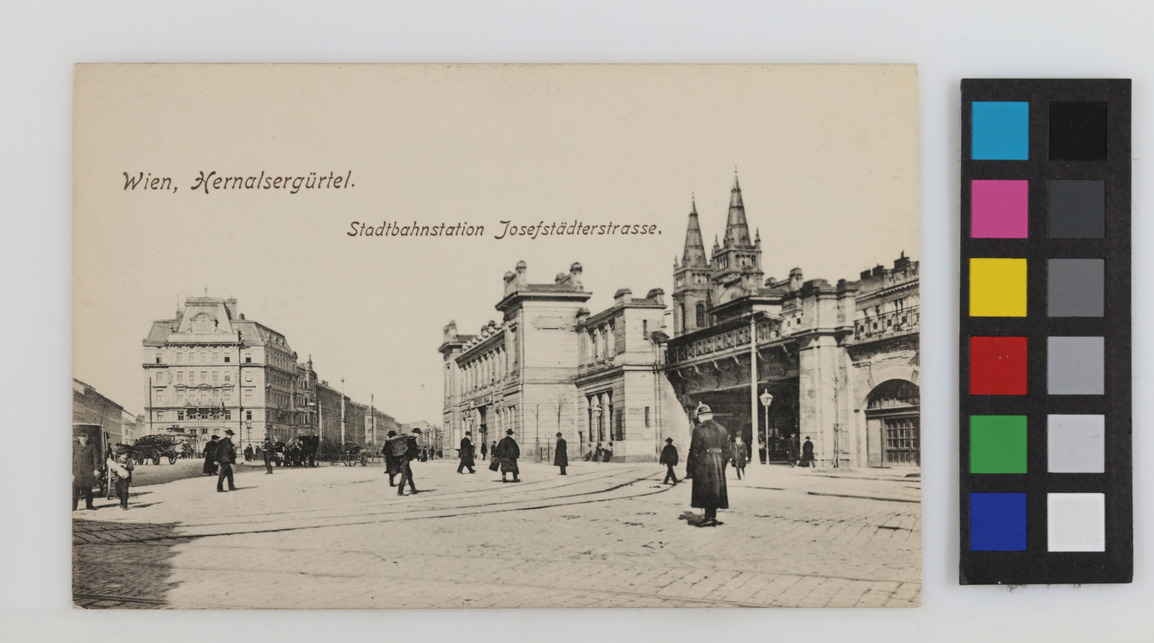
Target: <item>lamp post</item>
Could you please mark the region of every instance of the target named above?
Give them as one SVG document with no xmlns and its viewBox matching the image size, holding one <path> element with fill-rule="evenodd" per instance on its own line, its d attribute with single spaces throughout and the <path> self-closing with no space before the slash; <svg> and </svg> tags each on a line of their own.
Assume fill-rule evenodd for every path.
<svg viewBox="0 0 1154 643">
<path fill-rule="evenodd" d="M 252 421 L 245 421 L 245 425 L 247 432 L 247 441 L 246 439 L 247 444 L 251 446 L 251 435 Z"/>
<path fill-rule="evenodd" d="M 765 410 L 765 436 L 764 440 L 765 448 L 765 460 L 764 464 L 768 466 L 770 462 L 769 422 L 769 410 L 773 397 L 766 389 L 759 398 Z"/>
</svg>

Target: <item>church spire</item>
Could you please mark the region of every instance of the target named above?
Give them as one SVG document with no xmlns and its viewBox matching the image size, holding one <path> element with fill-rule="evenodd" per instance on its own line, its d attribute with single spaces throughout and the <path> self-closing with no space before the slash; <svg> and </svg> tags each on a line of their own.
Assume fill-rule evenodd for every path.
<svg viewBox="0 0 1154 643">
<path fill-rule="evenodd" d="M 751 241 L 742 198 L 741 190 L 735 167 L 735 181 L 731 193 L 731 198 L 725 233 L 725 245 L 730 246 L 747 247 L 751 246 Z"/>
<path fill-rule="evenodd" d="M 682 267 L 704 268 L 708 266 L 694 197 L 688 219 L 687 231 L 682 259 Z"/>
</svg>

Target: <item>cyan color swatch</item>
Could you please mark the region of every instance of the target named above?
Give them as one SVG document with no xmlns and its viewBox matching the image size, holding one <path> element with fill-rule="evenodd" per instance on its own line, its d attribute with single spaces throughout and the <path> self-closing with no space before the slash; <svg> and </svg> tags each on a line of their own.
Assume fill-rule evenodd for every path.
<svg viewBox="0 0 1154 643">
<path fill-rule="evenodd" d="M 971 103 L 972 111 L 972 126 L 971 155 L 973 160 L 1029 160 L 1029 102 L 976 101 Z"/>
<path fill-rule="evenodd" d="M 1025 493 L 970 493 L 970 551 L 1026 551 L 1026 533 L 1027 513 Z"/>
</svg>

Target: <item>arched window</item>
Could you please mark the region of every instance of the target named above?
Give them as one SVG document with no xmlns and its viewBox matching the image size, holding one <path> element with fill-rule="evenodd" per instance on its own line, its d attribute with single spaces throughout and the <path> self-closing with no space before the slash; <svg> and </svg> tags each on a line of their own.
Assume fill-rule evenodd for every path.
<svg viewBox="0 0 1154 643">
<path fill-rule="evenodd" d="M 703 302 L 698 302 L 696 305 L 696 326 L 699 328 L 703 328 L 706 326 L 705 319 L 705 306 Z"/>
<path fill-rule="evenodd" d="M 685 307 L 684 303 L 679 303 L 678 308 L 678 317 L 676 323 L 680 324 L 681 329 L 684 330 L 686 323 L 685 311 Z"/>
</svg>

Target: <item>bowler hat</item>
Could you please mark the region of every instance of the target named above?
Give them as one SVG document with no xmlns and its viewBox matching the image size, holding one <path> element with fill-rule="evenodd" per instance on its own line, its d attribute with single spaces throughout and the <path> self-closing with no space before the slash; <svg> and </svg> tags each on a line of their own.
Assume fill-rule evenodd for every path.
<svg viewBox="0 0 1154 643">
<path fill-rule="evenodd" d="M 210 438 L 214 440 L 219 439 L 219 435 L 213 434 Z"/>
<path fill-rule="evenodd" d="M 390 430 L 387 434 L 388 437 L 392 437 L 396 436 L 396 431 Z"/>
<path fill-rule="evenodd" d="M 467 431 L 466 430 L 465 435 L 471 435 L 471 431 Z"/>
<path fill-rule="evenodd" d="M 234 431 L 230 430 L 232 429 L 227 429 L 225 432 L 225 434 L 230 435 L 235 435 Z"/>
<path fill-rule="evenodd" d="M 418 434 L 422 433 L 421 429 L 419 428 L 413 428 L 412 431 L 414 433 L 418 433 Z"/>
<path fill-rule="evenodd" d="M 506 435 L 511 435 L 515 432 L 511 429 L 507 429 L 506 431 Z"/>
<path fill-rule="evenodd" d="M 562 437 L 562 433 L 560 432 L 559 431 L 556 435 L 556 437 Z"/>
<path fill-rule="evenodd" d="M 665 441 L 667 443 L 672 443 L 673 441 L 673 439 L 671 438 L 666 438 Z"/>
</svg>

